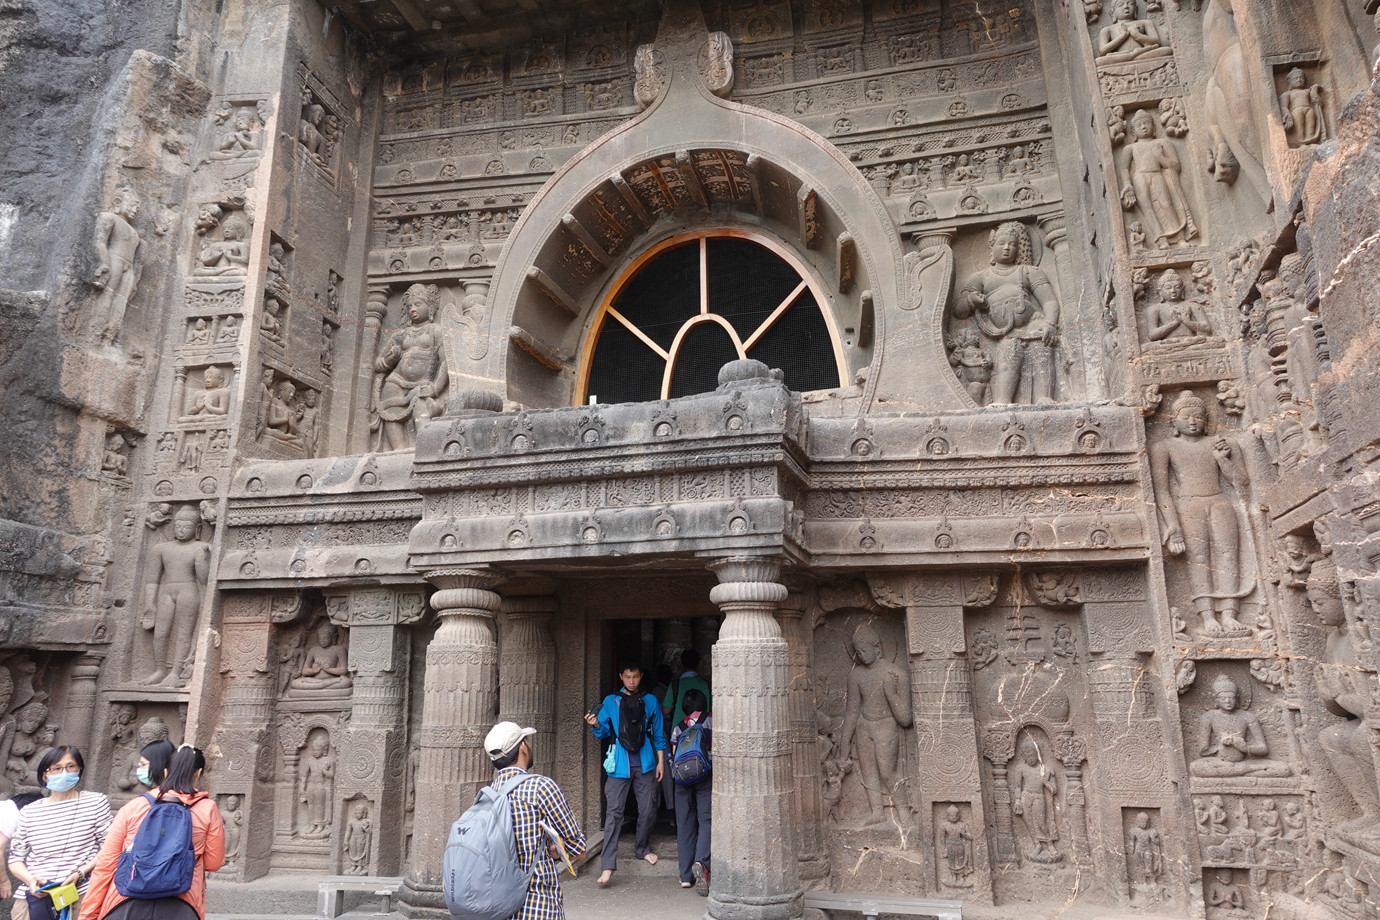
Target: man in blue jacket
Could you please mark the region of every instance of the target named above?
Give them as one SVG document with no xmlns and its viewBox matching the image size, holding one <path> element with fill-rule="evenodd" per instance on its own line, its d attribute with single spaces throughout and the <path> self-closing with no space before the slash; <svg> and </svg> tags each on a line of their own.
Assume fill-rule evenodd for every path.
<svg viewBox="0 0 1380 920">
<path fill-rule="evenodd" d="M 638 815 L 635 843 L 635 855 L 653 865 L 658 861 L 657 855 L 650 852 L 650 834 L 657 812 L 656 795 L 665 767 L 665 738 L 660 702 L 651 694 L 639 690 L 644 673 L 639 663 L 627 663 L 619 671 L 623 690 L 605 697 L 597 715 L 591 711 L 584 718 L 600 740 L 614 740 L 603 762 L 607 777 L 605 789 L 607 803 L 599 885 L 608 885 L 617 867 L 617 851 L 628 790 L 633 789 L 637 797 Z"/>
</svg>

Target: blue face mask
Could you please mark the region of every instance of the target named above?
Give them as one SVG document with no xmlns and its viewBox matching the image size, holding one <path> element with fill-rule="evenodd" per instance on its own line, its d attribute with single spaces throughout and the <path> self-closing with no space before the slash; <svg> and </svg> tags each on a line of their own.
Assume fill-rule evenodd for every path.
<svg viewBox="0 0 1380 920">
<path fill-rule="evenodd" d="M 149 768 L 143 767 L 136 768 L 136 778 L 140 784 L 147 786 L 153 785 Z"/>
<path fill-rule="evenodd" d="M 72 790 L 80 781 L 81 777 L 80 773 L 64 773 L 58 775 L 48 777 L 46 784 L 48 789 L 53 792 L 64 792 Z"/>
</svg>

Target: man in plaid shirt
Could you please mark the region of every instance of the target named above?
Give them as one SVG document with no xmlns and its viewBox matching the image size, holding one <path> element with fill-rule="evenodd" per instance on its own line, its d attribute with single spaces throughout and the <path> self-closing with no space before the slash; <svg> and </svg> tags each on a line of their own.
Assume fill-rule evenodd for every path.
<svg viewBox="0 0 1380 920">
<path fill-rule="evenodd" d="M 547 840 L 538 822 L 542 822 L 554 828 L 572 859 L 584 854 L 586 840 L 571 811 L 564 794 L 552 779 L 533 773 L 530 778 L 516 786 L 508 795 L 515 828 L 517 852 L 521 867 L 526 871 L 535 867 L 522 908 L 509 920 L 565 920 L 558 870 L 555 859 L 559 852 L 554 843 Z M 524 728 L 509 720 L 495 725 L 486 736 L 484 748 L 491 758 L 496 770 L 493 786 L 498 788 L 513 777 L 526 774 L 533 760 L 530 736 L 536 733 L 536 728 Z"/>
</svg>

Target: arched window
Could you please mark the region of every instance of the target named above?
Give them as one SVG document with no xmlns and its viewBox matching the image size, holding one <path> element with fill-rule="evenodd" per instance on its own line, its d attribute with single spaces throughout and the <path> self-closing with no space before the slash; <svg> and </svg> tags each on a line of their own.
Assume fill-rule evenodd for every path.
<svg viewBox="0 0 1380 920">
<path fill-rule="evenodd" d="M 845 374 L 841 348 L 817 288 L 792 254 L 770 241 L 738 231 L 718 231 L 677 236 L 646 252 L 619 280 L 597 316 L 585 350 L 579 390 L 582 400 L 609 403 L 658 400 L 709 391 L 716 387 L 719 367 L 732 360 L 749 356 L 784 371 L 787 385 L 798 392 L 841 387 Z"/>
</svg>

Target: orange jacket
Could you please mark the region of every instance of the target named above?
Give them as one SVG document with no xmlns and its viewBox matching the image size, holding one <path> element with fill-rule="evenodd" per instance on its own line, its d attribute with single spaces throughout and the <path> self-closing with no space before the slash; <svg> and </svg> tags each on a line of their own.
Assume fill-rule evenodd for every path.
<svg viewBox="0 0 1380 920">
<path fill-rule="evenodd" d="M 131 844 L 138 829 L 152 806 L 143 794 L 125 804 L 116 814 L 93 869 L 88 890 L 81 903 L 81 916 L 99 920 L 125 899 L 114 885 L 114 874 L 120 853 Z M 176 799 L 191 807 L 193 846 L 197 856 L 192 884 L 189 891 L 179 896 L 194 908 L 199 917 L 205 917 L 205 872 L 218 870 L 225 862 L 224 826 L 218 808 L 205 791 L 188 796 L 169 791 L 164 799 Z"/>
</svg>

